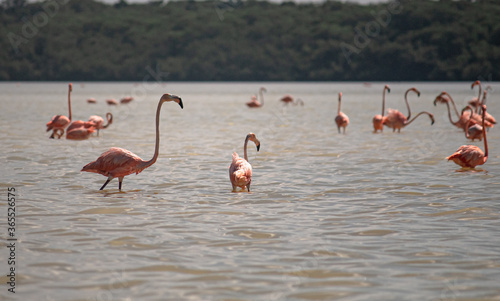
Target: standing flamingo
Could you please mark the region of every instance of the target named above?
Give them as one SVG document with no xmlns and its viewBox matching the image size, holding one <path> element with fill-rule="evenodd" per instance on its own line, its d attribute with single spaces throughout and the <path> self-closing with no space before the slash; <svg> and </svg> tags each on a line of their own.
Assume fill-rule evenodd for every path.
<svg viewBox="0 0 500 301">
<path fill-rule="evenodd" d="M 383 90 L 382 109 L 382 114 L 380 115 L 375 115 L 372 120 L 374 129 L 374 133 L 377 133 L 378 130 L 383 131 L 383 124 L 386 118 L 385 116 L 384 118 L 385 106 L 385 95 L 386 89 L 390 94 L 390 89 L 388 85 L 385 85 Z"/>
<path fill-rule="evenodd" d="M 114 147 L 103 153 L 98 158 L 98 159 L 84 166 L 81 171 L 84 171 L 98 173 L 108 177 L 106 181 L 100 189 L 102 191 L 105 187 L 113 178 L 118 177 L 119 181 L 119 190 L 121 190 L 122 182 L 124 177 L 135 172 L 137 174 L 155 163 L 159 154 L 159 147 L 160 135 L 159 131 L 160 113 L 162 104 L 167 101 L 174 101 L 179 104 L 182 109 L 183 105 L 181 98 L 167 93 L 162 96 L 158 104 L 156 115 L 156 136 L 155 149 L 153 157 L 150 161 L 145 161 L 133 153 L 122 148 Z"/>
<path fill-rule="evenodd" d="M 347 126 L 349 123 L 349 119 L 347 115 L 342 112 L 341 111 L 341 104 L 342 92 L 339 92 L 338 97 L 339 95 L 338 102 L 338 113 L 336 117 L 335 116 L 335 121 L 338 128 L 338 132 L 340 133 L 340 129 L 341 127 L 343 128 L 343 132 L 345 135 L 345 130 Z"/>
<path fill-rule="evenodd" d="M 472 118 L 473 110 L 472 106 L 468 105 L 462 111 L 463 113 L 466 109 L 471 111 L 469 119 L 464 127 L 468 130 L 465 131 L 465 135 L 467 139 L 471 139 L 473 141 L 478 138 L 480 142 L 481 141 L 483 136 L 482 133 L 483 129 L 481 125 L 477 124 L 470 125 Z"/>
<path fill-rule="evenodd" d="M 292 96 L 288 94 L 285 95 L 279 100 L 286 104 L 291 103 L 293 103 L 294 99 L 293 96 Z"/>
<path fill-rule="evenodd" d="M 120 101 L 120 103 L 125 104 L 130 103 L 134 98 L 130 96 L 126 96 L 128 97 L 123 97 Z"/>
<path fill-rule="evenodd" d="M 254 108 L 255 107 L 262 107 L 264 103 L 264 101 L 263 92 L 267 92 L 267 90 L 263 87 L 262 86 L 259 90 L 259 94 L 261 101 L 261 102 L 258 101 L 256 95 L 252 96 L 251 101 L 246 103 L 247 106 L 250 107 Z"/>
<path fill-rule="evenodd" d="M 466 110 L 462 115 L 459 115 L 452 97 L 447 92 L 444 91 L 434 99 L 434 104 L 436 107 L 437 103 L 446 103 L 448 111 L 448 116 L 451 124 L 465 131 L 466 130 L 465 126 L 469 118 L 469 114 Z M 480 115 L 473 112 L 471 124 L 476 124 L 481 123 L 481 119 L 482 119 Z M 455 111 L 458 118 L 456 122 L 453 121 L 451 115 L 450 102 L 452 103 L 454 111 Z M 491 127 L 494 125 L 487 121 L 485 123 L 486 127 Z"/>
<path fill-rule="evenodd" d="M 89 118 L 89 122 L 91 122 L 97 131 L 97 135 L 99 135 L 99 130 L 102 129 L 106 129 L 113 121 L 113 116 L 109 111 L 107 114 L 106 112 L 107 123 L 106 125 L 102 125 L 104 124 L 104 121 L 102 117 L 95 115 L 90 116 Z"/>
<path fill-rule="evenodd" d="M 411 123 L 419 116 L 423 114 L 427 114 L 431 120 L 431 126 L 435 122 L 433 114 L 429 113 L 430 112 L 423 111 L 417 114 L 414 118 L 409 121 L 408 120 L 411 116 L 411 112 L 407 97 L 408 93 L 411 91 L 415 92 L 420 97 L 420 92 L 416 88 L 412 87 L 406 91 L 405 96 L 405 100 L 407 107 L 408 111 L 408 115 L 406 118 L 400 111 L 392 109 L 388 109 L 388 114 L 386 118 L 388 118 L 384 121 L 384 125 L 388 126 L 388 127 L 393 129 L 393 133 L 397 129 L 399 134 L 401 128 L 405 127 Z"/>
<path fill-rule="evenodd" d="M 107 99 L 106 101 L 108 105 L 118 105 L 118 101 L 115 99 Z"/>
<path fill-rule="evenodd" d="M 488 151 L 486 134 L 485 127 L 485 121 L 484 117 L 486 110 L 486 105 L 482 105 L 482 114 L 483 116 L 482 121 L 484 144 L 484 153 L 479 147 L 472 145 L 463 145 L 454 153 L 450 156 L 446 158 L 448 161 L 451 160 L 455 163 L 463 168 L 469 168 L 473 169 L 478 165 L 483 165 L 487 161 L 488 155 Z"/>
<path fill-rule="evenodd" d="M 69 117 L 67 117 L 63 115 L 56 115 L 52 117 L 51 121 L 50 121 L 46 124 L 47 128 L 46 132 L 47 131 L 53 130 L 53 132 L 50 138 L 54 138 L 56 129 L 61 129 L 64 134 L 64 130 L 70 123 L 72 118 L 71 105 L 71 98 L 70 98 L 72 90 L 72 84 L 71 82 L 68 86 L 68 103 Z"/>
<path fill-rule="evenodd" d="M 232 158 L 232 162 L 229 168 L 229 176 L 232 186 L 232 191 L 236 193 L 236 188 L 239 187 L 244 191 L 246 187 L 249 193 L 250 191 L 250 186 L 252 178 L 252 167 L 248 161 L 247 150 L 247 145 L 249 140 L 255 142 L 256 146 L 258 152 L 260 148 L 260 141 L 256 137 L 254 133 L 250 133 L 245 137 L 244 148 L 244 158 L 239 157 L 237 153 L 233 151 Z"/>
<path fill-rule="evenodd" d="M 478 98 L 474 97 L 470 102 L 469 100 L 469 104 L 473 105 L 475 108 L 475 112 L 478 113 L 479 106 L 482 104 L 483 104 L 481 100 L 482 88 L 481 84 L 479 80 L 477 80 L 471 85 L 471 89 L 475 89 L 473 88 L 477 85 L 479 88 Z"/>
<path fill-rule="evenodd" d="M 88 100 L 87 98 L 87 103 L 92 104 L 96 104 L 97 102 L 98 101 L 94 98 L 89 98 Z"/>
<path fill-rule="evenodd" d="M 485 121 L 490 123 L 492 128 L 493 127 L 495 126 L 493 125 L 497 123 L 495 118 L 490 114 L 487 111 L 485 114 Z M 485 105 L 486 104 L 487 96 L 487 90 L 486 88 L 483 92 L 483 97 L 481 101 L 481 105 Z"/>
</svg>

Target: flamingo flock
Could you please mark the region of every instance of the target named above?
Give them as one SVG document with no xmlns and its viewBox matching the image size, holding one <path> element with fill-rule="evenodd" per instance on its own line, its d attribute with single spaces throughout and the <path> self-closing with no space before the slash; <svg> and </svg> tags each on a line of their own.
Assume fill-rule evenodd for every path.
<svg viewBox="0 0 500 301">
<path fill-rule="evenodd" d="M 461 145 L 456 152 L 445 158 L 466 169 L 473 169 L 477 166 L 485 164 L 488 157 L 487 128 L 492 128 L 496 123 L 495 119 L 487 111 L 486 103 L 487 90 L 482 91 L 480 81 L 475 81 L 470 88 L 479 87 L 479 97 L 473 99 L 459 113 L 452 97 L 445 91 L 441 92 L 434 100 L 434 106 L 445 103 L 448 113 L 450 124 L 464 131 L 466 139 L 484 141 L 484 153 L 477 145 Z M 104 189 L 112 179 L 118 178 L 118 188 L 121 192 L 124 177 L 134 173 L 138 174 L 155 163 L 159 154 L 160 130 L 159 131 L 160 114 L 163 103 L 174 101 L 183 109 L 183 103 L 181 97 L 167 93 L 161 96 L 156 111 L 156 134 L 154 154 L 150 160 L 144 160 L 135 154 L 123 148 L 113 147 L 103 153 L 95 160 L 82 167 L 81 171 L 96 173 L 103 175 L 108 178 L 99 190 Z M 113 121 L 113 116 L 109 111 L 106 115 L 106 125 L 103 118 L 97 115 L 90 116 L 88 121 L 77 120 L 72 121 L 71 101 L 72 83 L 68 87 L 68 117 L 61 115 L 55 115 L 46 125 L 48 131 L 52 131 L 50 138 L 61 138 L 66 131 L 66 138 L 72 140 L 86 140 L 95 132 L 108 127 Z M 381 115 L 375 115 L 372 120 L 374 133 L 382 132 L 384 126 L 400 133 L 401 129 L 409 125 L 420 115 L 428 115 L 432 125 L 435 121 L 433 114 L 426 111 L 420 112 L 411 119 L 411 111 L 408 99 L 409 93 L 414 93 L 418 98 L 422 93 L 415 87 L 409 88 L 404 95 L 404 99 L 408 112 L 407 116 L 395 109 L 388 109 L 385 115 L 386 92 L 390 93 L 390 87 L 386 84 L 383 89 Z M 248 160 L 247 150 L 248 142 L 253 142 L 259 152 L 261 143 L 254 133 L 250 132 L 245 138 L 243 150 L 244 156 L 240 157 L 235 151 L 232 155 L 232 161 L 229 167 L 229 177 L 233 192 L 237 192 L 237 188 L 249 192 L 252 180 L 252 167 Z M 334 119 L 339 134 L 346 134 L 346 128 L 349 124 L 349 117 L 341 111 L 343 93 L 339 91 L 337 113 Z M 246 103 L 249 108 L 263 107 L 263 93 L 268 91 L 263 87 L 259 91 L 260 101 L 254 95 L 252 102 Z M 294 103 L 294 98 L 287 94 L 279 100 L 286 104 Z M 452 108 L 457 117 L 457 121 L 453 121 L 451 112 Z M 129 98 L 121 103 L 130 102 L 133 98 Z"/>
</svg>

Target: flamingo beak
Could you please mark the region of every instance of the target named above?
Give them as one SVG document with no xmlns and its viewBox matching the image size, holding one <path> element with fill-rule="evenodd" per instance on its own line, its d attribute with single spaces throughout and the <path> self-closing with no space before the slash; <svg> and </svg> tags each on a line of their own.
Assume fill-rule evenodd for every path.
<svg viewBox="0 0 500 301">
<path fill-rule="evenodd" d="M 178 103 L 180 106 L 182 110 L 183 108 L 183 103 L 181 98 L 178 98 L 179 102 Z"/>
<path fill-rule="evenodd" d="M 261 150 L 260 149 L 260 143 L 258 144 L 257 144 L 256 148 L 257 146 L 257 151 Z"/>
<path fill-rule="evenodd" d="M 175 95 L 171 95 L 169 96 L 170 98 L 171 99 L 175 101 L 180 105 L 181 109 L 183 109 L 183 103 L 181 98 Z"/>
</svg>

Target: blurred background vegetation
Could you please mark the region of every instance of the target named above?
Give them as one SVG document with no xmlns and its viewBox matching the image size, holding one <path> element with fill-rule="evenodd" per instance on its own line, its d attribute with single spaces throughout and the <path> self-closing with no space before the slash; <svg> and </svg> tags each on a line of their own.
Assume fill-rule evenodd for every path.
<svg viewBox="0 0 500 301">
<path fill-rule="evenodd" d="M 87 0 L 54 0 L 37 3 L 28 3 L 22 0 L 3 0 L 0 7 L 0 80 L 129 81 L 155 80 L 154 72 L 162 71 L 162 80 L 177 81 L 366 81 L 471 81 L 479 78 L 493 80 L 500 78 L 500 1 L 421 1 L 401 0 L 383 4 L 363 5 L 333 1 L 313 4 L 297 4 L 293 2 L 274 3 L 254 0 L 178 1 L 153 1 L 146 4 L 130 4 L 123 0 L 113 5 Z"/>
</svg>

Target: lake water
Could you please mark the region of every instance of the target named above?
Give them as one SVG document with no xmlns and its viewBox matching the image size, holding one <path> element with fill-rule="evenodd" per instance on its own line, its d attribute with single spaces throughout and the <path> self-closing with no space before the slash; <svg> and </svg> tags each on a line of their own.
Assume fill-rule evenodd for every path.
<svg viewBox="0 0 500 301">
<path fill-rule="evenodd" d="M 45 125 L 55 113 L 67 115 L 67 82 L 53 83 L 0 83 L 0 155 L 2 159 L 0 181 L 2 188 L 0 243 L 0 300 L 425 300 L 500 300 L 500 130 L 497 126 L 488 132 L 490 155 L 486 164 L 468 172 L 444 159 L 465 143 L 485 148 L 483 142 L 467 142 L 463 133 L 449 123 L 445 105 L 433 106 L 434 98 L 444 89 L 453 96 L 459 108 L 478 93 L 468 83 L 389 83 L 392 92 L 387 94 L 386 107 L 405 111 L 404 92 L 414 85 L 422 96 L 409 95 L 413 116 L 424 109 L 434 114 L 437 122 L 431 126 L 427 116 L 422 116 L 398 134 L 385 127 L 384 133 L 372 134 L 371 118 L 381 112 L 382 83 L 73 83 L 72 104 L 73 119 L 87 120 L 90 115 L 114 113 L 114 124 L 84 142 L 49 138 Z M 79 171 L 111 146 L 123 147 L 148 160 L 154 152 L 156 106 L 161 95 L 168 92 L 181 96 L 185 105 L 183 110 L 174 103 L 165 103 L 162 108 L 160 154 L 156 163 L 141 173 L 125 177 L 121 193 L 116 178 L 101 192 L 105 176 Z M 249 160 L 253 167 L 252 193 L 232 193 L 227 171 L 234 150 L 242 156 L 246 133 L 254 131 L 261 143 L 260 153 L 249 143 Z M 8 265 L 7 188 L 16 188 L 15 265 Z M 351 118 L 345 135 L 338 134 L 334 121 L 337 109 L 337 92 L 343 92 L 342 110 Z M 498 118 L 500 111 L 500 83 L 489 83 L 488 111 Z M 263 108 L 250 109 L 244 104 L 263 86 L 267 89 Z M 278 100 L 286 93 L 302 98 L 305 106 L 285 106 Z M 133 95 L 136 99 L 129 104 L 109 107 L 104 99 Z M 9 270 L 15 266 L 16 295 L 8 292 Z M 93 105 L 86 102 L 92 96 L 99 101 Z"/>
</svg>

